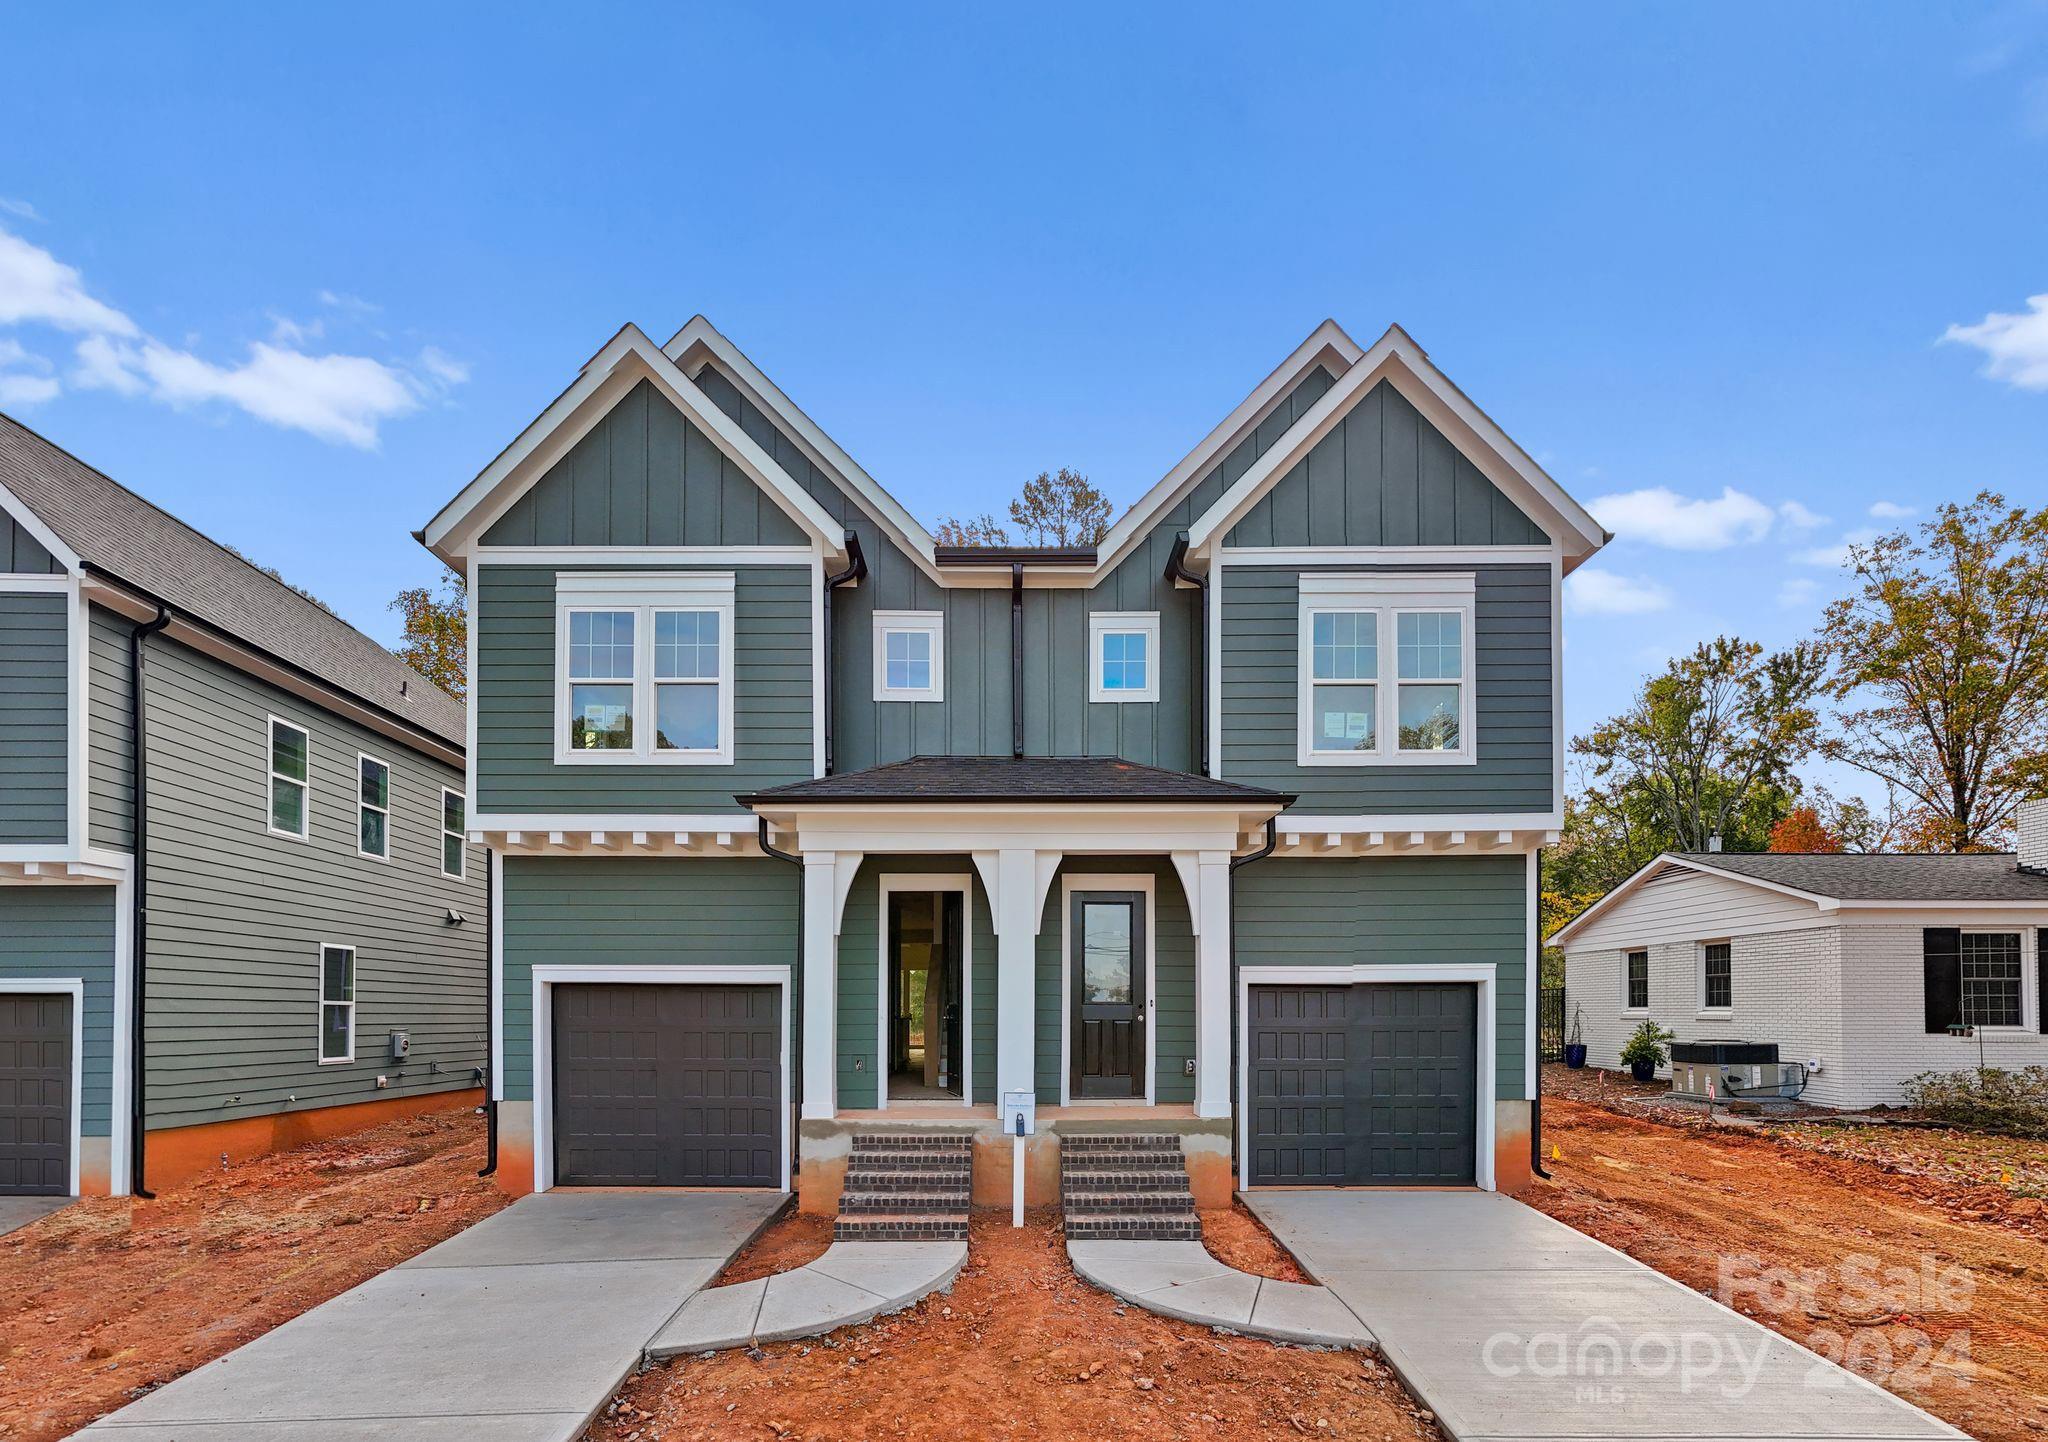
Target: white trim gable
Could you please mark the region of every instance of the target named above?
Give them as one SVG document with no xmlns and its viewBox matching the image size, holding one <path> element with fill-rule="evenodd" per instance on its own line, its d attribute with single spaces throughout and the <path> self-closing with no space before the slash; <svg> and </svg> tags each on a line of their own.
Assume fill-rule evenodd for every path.
<svg viewBox="0 0 2048 1442">
<path fill-rule="evenodd" d="M 649 380 L 696 425 L 810 536 L 813 544 L 828 558 L 844 560 L 844 528 L 634 325 L 628 323 L 588 362 L 574 383 L 551 403 L 498 457 L 429 522 L 420 537 L 430 550 L 452 565 L 476 543 L 483 533 L 640 380 Z"/>
<path fill-rule="evenodd" d="M 62 569 L 74 576 L 82 572 L 82 559 L 52 531 L 26 503 L 4 486 L 0 484 L 0 509 L 33 537 L 55 560 Z M 7 573 L 15 579 L 20 579 L 15 573 Z"/>
<path fill-rule="evenodd" d="M 1382 380 L 1389 381 L 1495 485 L 1526 511 L 1564 551 L 1567 572 L 1600 548 L 1608 537 L 1598 523 L 1429 361 L 1426 353 L 1398 326 L 1392 326 L 1242 477 L 1189 528 L 1189 559 L 1207 561 L 1242 516 L 1348 415 L 1349 410 Z"/>
<path fill-rule="evenodd" d="M 1837 899 L 1702 863 L 1695 859 L 1661 852 L 1631 876 L 1547 939 L 1543 944 L 1553 947 L 1566 947 L 1598 919 L 1612 911 L 1647 883 L 1668 870 L 1688 871 L 1742 884 L 1761 890 L 1812 903 L 1821 912 L 1837 912 L 1843 904 Z"/>
</svg>

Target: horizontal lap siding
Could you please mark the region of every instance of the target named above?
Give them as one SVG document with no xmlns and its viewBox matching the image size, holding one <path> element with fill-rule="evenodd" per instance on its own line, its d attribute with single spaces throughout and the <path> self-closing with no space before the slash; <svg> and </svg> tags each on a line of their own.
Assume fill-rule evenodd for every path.
<svg viewBox="0 0 2048 1442">
<path fill-rule="evenodd" d="M 91 612 L 88 648 L 90 671 L 88 694 L 88 835 L 91 845 L 121 851 L 133 851 L 133 778 L 131 641 L 134 623 L 96 606 Z"/>
<path fill-rule="evenodd" d="M 554 759 L 556 688 L 555 571 L 545 566 L 480 566 L 477 609 L 477 807 L 480 813 L 671 812 L 738 812 L 734 795 L 811 777 L 815 773 L 811 684 L 812 571 L 800 566 L 738 566 L 735 573 L 734 765 L 557 765 Z M 583 570 L 631 571 L 633 567 L 579 567 Z"/>
<path fill-rule="evenodd" d="M 0 844 L 64 843 L 67 838 L 68 664 L 67 596 L 61 593 L 0 593 Z"/>
<path fill-rule="evenodd" d="M 1225 567 L 1220 573 L 1223 774 L 1227 779 L 1272 787 L 1298 796 L 1294 809 L 1307 813 L 1454 813 L 1517 811 L 1548 812 L 1553 808 L 1552 603 L 1549 566 L 1491 565 L 1476 567 L 1320 567 L 1346 574 L 1476 570 L 1474 655 L 1477 763 L 1471 765 L 1303 767 L 1297 763 L 1299 571 L 1269 567 Z"/>
<path fill-rule="evenodd" d="M 799 941 L 800 877 L 796 868 L 773 858 L 507 857 L 503 864 L 502 916 L 504 1096 L 513 1101 L 533 1098 L 532 969 L 536 964 L 762 966 L 794 967 Z M 800 993 L 790 997 L 792 1028 L 800 1013 Z"/>
<path fill-rule="evenodd" d="M 149 1121 L 156 1128 L 462 1088 L 487 1061 L 485 854 L 469 847 L 463 881 L 441 877 L 441 790 L 463 786 L 460 773 L 177 644 L 156 638 L 147 651 L 149 770 L 147 1020 Z M 268 833 L 270 714 L 310 732 L 310 838 L 302 841 Z M 324 942 L 357 948 L 356 1062 L 318 1065 L 320 947 Z M 374 756 L 391 766 L 390 860 L 356 856 L 358 752 Z M 412 1055 L 402 1066 L 389 1061 L 387 1036 L 394 1029 L 411 1033 Z"/>
<path fill-rule="evenodd" d="M 107 886 L 0 886 L 0 981 L 29 979 L 76 979 L 84 983 L 82 1135 L 110 1136 L 113 1021 L 115 889 Z"/>
<path fill-rule="evenodd" d="M 1237 963 L 1240 967 L 1492 963 L 1496 979 L 1496 1095 L 1504 1100 L 1524 1098 L 1527 995 L 1525 989 L 1529 879 L 1524 856 L 1270 859 L 1244 869 L 1236 875 Z"/>
</svg>

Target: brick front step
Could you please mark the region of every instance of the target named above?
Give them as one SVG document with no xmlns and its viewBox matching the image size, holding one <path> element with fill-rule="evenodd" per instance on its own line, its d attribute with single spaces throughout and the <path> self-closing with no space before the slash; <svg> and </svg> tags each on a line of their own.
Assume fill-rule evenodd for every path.
<svg viewBox="0 0 2048 1442">
<path fill-rule="evenodd" d="M 972 1137 L 958 1135 L 858 1134 L 852 1138 L 852 1150 L 856 1155 L 879 1150 L 954 1154 L 965 1156 L 971 1153 Z"/>
<path fill-rule="evenodd" d="M 966 1210 L 970 1203 L 969 1189 L 964 1185 L 956 1189 L 904 1192 L 842 1193 L 841 1216 L 862 1213 L 948 1215 Z"/>
<path fill-rule="evenodd" d="M 1180 1193 L 1068 1193 L 1063 1198 L 1063 1207 L 1069 1217 L 1085 1215 L 1184 1215 L 1191 1218 L 1196 1215 L 1191 1193 L 1184 1191 Z"/>
<path fill-rule="evenodd" d="M 940 1169 L 874 1170 L 862 1164 L 848 1169 L 843 1185 L 848 1191 L 919 1191 L 933 1189 L 967 1188 L 971 1181 L 971 1172 L 967 1167 Z"/>
<path fill-rule="evenodd" d="M 1061 1137 L 1061 1149 L 1083 1152 L 1104 1150 L 1133 1149 L 1181 1154 L 1182 1146 L 1180 1139 L 1172 1135 L 1103 1133 L 1099 1134 L 1068 1134 Z"/>
<path fill-rule="evenodd" d="M 1184 1166 L 1176 1165 L 1172 1167 L 1146 1168 L 1118 1167 L 1062 1167 L 1062 1187 L 1069 1190 L 1103 1191 L 1122 1190 L 1172 1190 L 1185 1188 L 1188 1184 Z"/>
<path fill-rule="evenodd" d="M 1124 1148 L 1096 1148 L 1084 1150 L 1072 1150 L 1064 1143 L 1061 1147 L 1063 1164 L 1086 1168 L 1179 1168 L 1185 1165 L 1185 1155 L 1179 1150 Z"/>
<path fill-rule="evenodd" d="M 1104 1218 L 1081 1216 L 1069 1216 L 1064 1227 L 1068 1240 L 1170 1240 L 1201 1241 L 1200 1223 L 1194 1219 L 1177 1220 L 1162 1218 L 1135 1219 L 1127 1217 Z"/>
<path fill-rule="evenodd" d="M 968 1224 L 964 1214 L 956 1218 L 922 1215 L 862 1214 L 854 1217 L 842 1216 L 834 1222 L 834 1241 L 892 1241 L 965 1240 L 968 1235 Z"/>
</svg>

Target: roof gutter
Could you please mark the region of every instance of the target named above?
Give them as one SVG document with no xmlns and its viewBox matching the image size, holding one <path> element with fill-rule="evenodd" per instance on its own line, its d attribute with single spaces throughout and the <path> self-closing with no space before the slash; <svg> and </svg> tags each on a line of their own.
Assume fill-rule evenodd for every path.
<svg viewBox="0 0 2048 1442">
<path fill-rule="evenodd" d="M 821 624 L 823 628 L 821 643 L 822 675 L 814 682 L 823 689 L 824 774 L 833 774 L 835 763 L 835 712 L 833 678 L 833 592 L 843 584 L 856 584 L 867 576 L 868 569 L 859 539 L 855 531 L 850 527 L 845 530 L 845 544 L 850 562 L 844 571 L 823 577 Z"/>
<path fill-rule="evenodd" d="M 1195 683 L 1196 712 L 1194 723 L 1195 753 L 1200 775 L 1210 775 L 1207 736 L 1208 705 L 1206 665 L 1210 619 L 1210 592 L 1207 578 L 1188 569 L 1186 563 L 1189 547 L 1189 535 L 1184 530 L 1176 535 L 1165 569 L 1167 580 L 1193 586 L 1200 594 L 1195 652 Z"/>
<path fill-rule="evenodd" d="M 131 921 L 130 930 L 130 1082 L 129 1189 L 131 1196 L 154 1199 L 145 1182 L 145 1110 L 146 1080 L 145 1029 L 147 946 L 148 809 L 147 714 L 144 675 L 146 639 L 171 625 L 171 610 L 159 602 L 156 617 L 135 627 L 130 636 L 130 724 L 133 741 Z"/>
</svg>

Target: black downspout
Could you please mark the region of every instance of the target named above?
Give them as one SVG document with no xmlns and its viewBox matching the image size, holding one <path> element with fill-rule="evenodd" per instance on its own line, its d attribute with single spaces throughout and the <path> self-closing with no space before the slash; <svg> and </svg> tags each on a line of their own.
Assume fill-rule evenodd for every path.
<svg viewBox="0 0 2048 1442">
<path fill-rule="evenodd" d="M 1277 845 L 1277 817 L 1266 821 L 1264 841 L 1259 849 L 1242 857 L 1232 857 L 1229 870 L 1230 912 L 1229 962 L 1230 1026 L 1233 1052 L 1236 1046 L 1240 1019 L 1237 1013 L 1238 938 L 1238 911 L 1235 889 L 1236 874 L 1242 868 L 1270 856 Z M 1245 1185 L 1242 1169 L 1245 1159 L 1236 1155 L 1235 1160 L 1239 1168 L 1239 1185 Z M 1233 1154 L 1237 1147 L 1238 1127 L 1232 1126 L 1231 1133 Z M 1244 1063 L 1243 1058 L 1234 1056 L 1233 1077 Z"/>
<path fill-rule="evenodd" d="M 1210 595 L 1207 578 L 1189 571 L 1185 564 L 1189 541 L 1187 533 L 1181 532 L 1176 536 L 1166 567 L 1167 580 L 1186 582 L 1199 591 L 1199 614 L 1196 640 L 1194 693 L 1197 704 L 1194 733 L 1199 775 L 1210 775 L 1206 732 L 1209 707 L 1206 691 L 1206 670 L 1207 642 L 1210 620 Z"/>
<path fill-rule="evenodd" d="M 829 776 L 835 771 L 835 748 L 833 666 L 833 593 L 840 585 L 864 579 L 869 572 L 857 534 L 850 527 L 844 532 L 849 561 L 846 571 L 824 577 L 821 622 L 824 631 L 821 640 L 822 674 L 819 682 L 823 687 L 824 772 Z"/>
<path fill-rule="evenodd" d="M 1535 948 L 1536 960 L 1535 976 L 1526 979 L 1524 984 L 1536 988 L 1539 1001 L 1537 1031 L 1530 1039 L 1530 1045 L 1539 1049 L 1531 1098 L 1531 1164 L 1534 1175 L 1545 1180 L 1553 1179 L 1542 1165 L 1542 1094 L 1540 1008 L 1542 964 L 1542 938 L 1538 935 Z M 1539 867 L 1531 883 L 1539 889 L 1534 913 L 1540 928 L 1541 907 L 1540 884 L 1540 850 Z"/>
<path fill-rule="evenodd" d="M 145 1093 L 146 1081 L 144 1033 L 146 995 L 145 980 L 147 949 L 147 761 L 144 647 L 146 638 L 167 628 L 171 621 L 170 609 L 159 601 L 155 618 L 134 628 L 130 644 L 131 675 L 130 722 L 133 741 L 131 921 L 130 1150 L 130 1194 L 138 1198 L 155 1199 L 145 1185 Z"/>
<path fill-rule="evenodd" d="M 757 817 L 758 840 L 764 854 L 798 867 L 800 871 L 797 912 L 797 959 L 791 970 L 792 979 L 802 975 L 804 927 L 804 885 L 801 874 L 803 864 L 800 856 L 777 848 L 771 843 L 769 823 L 766 817 Z M 804 1086 L 801 1062 L 803 1051 L 803 1023 L 801 1010 L 792 996 L 790 1022 L 792 1055 L 790 1071 L 800 1096 Z M 787 1098 L 785 1104 L 795 1108 L 798 1098 Z M 793 1176 L 797 1158 L 791 1157 Z M 792 1136 L 796 1136 L 796 1128 L 792 1127 Z"/>
<path fill-rule="evenodd" d="M 487 942 L 486 965 L 486 997 L 487 1037 L 494 1035 L 499 1024 L 495 995 L 497 958 L 489 940 L 495 933 L 494 925 L 496 852 L 485 852 L 486 882 L 485 922 Z M 486 1140 L 487 1148 L 486 1163 L 477 1175 L 482 1178 L 494 1175 L 498 1164 L 498 1102 L 494 1099 L 495 1081 L 487 1066 L 477 1068 L 477 1076 L 485 1088 Z"/>
<path fill-rule="evenodd" d="M 1024 582 L 1024 569 L 1021 562 L 1013 562 L 1011 569 L 1011 678 L 1013 733 L 1013 758 L 1021 759 L 1025 753 L 1024 724 L 1024 701 L 1023 628 L 1022 609 Z"/>
</svg>

